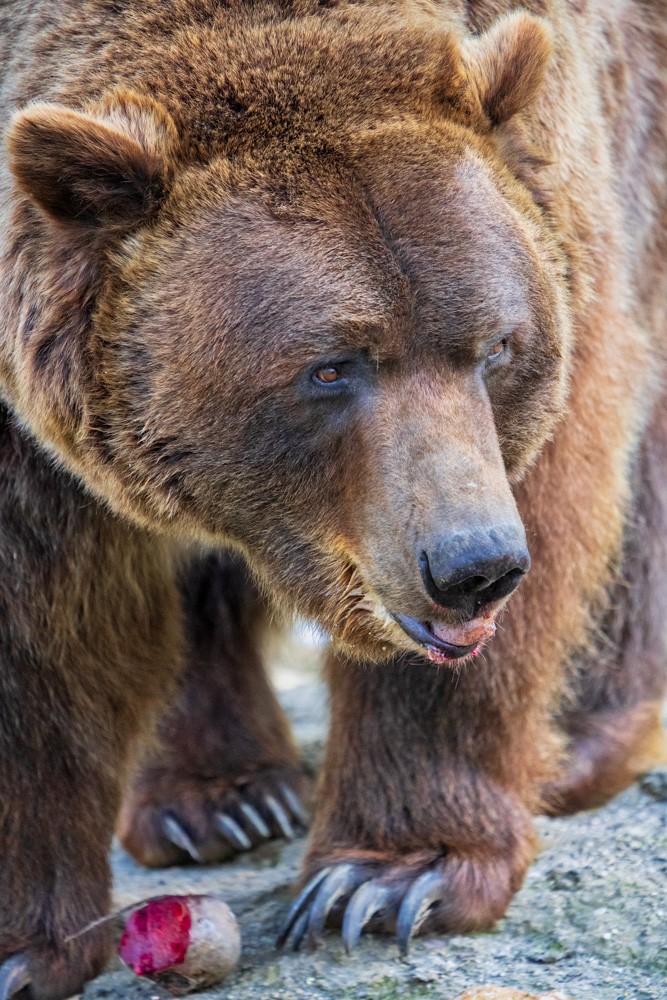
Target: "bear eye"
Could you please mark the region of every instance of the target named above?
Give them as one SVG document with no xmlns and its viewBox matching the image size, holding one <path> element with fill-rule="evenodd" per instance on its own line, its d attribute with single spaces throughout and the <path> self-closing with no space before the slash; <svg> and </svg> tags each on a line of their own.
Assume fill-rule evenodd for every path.
<svg viewBox="0 0 667 1000">
<path fill-rule="evenodd" d="M 504 351 L 506 347 L 507 343 L 506 339 L 502 339 L 495 344 L 491 350 L 487 355 L 487 358 L 492 360 L 500 356 Z"/>
<path fill-rule="evenodd" d="M 326 385 L 330 385 L 341 381 L 343 377 L 338 368 L 331 366 L 323 367 L 314 372 L 313 377 L 316 382 Z"/>
</svg>

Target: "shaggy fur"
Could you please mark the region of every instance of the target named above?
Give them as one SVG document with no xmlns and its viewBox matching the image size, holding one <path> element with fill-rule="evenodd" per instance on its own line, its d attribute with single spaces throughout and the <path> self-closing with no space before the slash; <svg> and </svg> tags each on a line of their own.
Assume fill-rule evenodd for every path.
<svg viewBox="0 0 667 1000">
<path fill-rule="evenodd" d="M 163 833 L 163 818 L 174 814 L 207 858 L 225 854 L 211 827 L 213 813 L 299 779 L 285 723 L 260 671 L 258 604 L 238 568 L 200 550 L 234 547 L 278 610 L 315 617 L 331 635 L 332 730 L 305 876 L 336 860 L 350 860 L 405 889 L 423 871 L 440 871 L 446 892 L 429 923 L 447 930 L 486 926 L 503 913 L 535 850 L 531 813 L 576 809 L 607 799 L 663 754 L 658 706 L 665 687 L 667 472 L 664 368 L 664 87 L 657 70 L 666 61 L 659 2 L 559 0 L 410 0 L 322 3 L 312 0 L 14 1 L 0 11 L 1 113 L 7 136 L 0 178 L 0 381 L 2 392 L 0 530 L 0 852 L 0 957 L 26 951 L 36 1000 L 65 998 L 101 967 L 109 947 L 105 929 L 68 943 L 67 936 L 106 909 L 110 835 L 137 748 L 185 662 L 181 699 L 126 800 L 120 824 L 126 845 L 147 864 L 181 859 Z M 455 529 L 520 522 L 524 524 L 533 566 L 482 654 L 455 671 L 430 665 L 391 614 L 452 625 L 462 617 L 432 604 L 421 579 L 419 552 L 442 547 Z M 313 372 L 333 365 L 344 379 L 333 391 L 314 382 Z"/>
</svg>

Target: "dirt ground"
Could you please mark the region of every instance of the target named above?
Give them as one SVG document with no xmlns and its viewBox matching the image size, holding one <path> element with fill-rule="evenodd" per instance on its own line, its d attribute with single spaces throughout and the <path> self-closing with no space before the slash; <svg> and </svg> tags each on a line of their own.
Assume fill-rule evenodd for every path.
<svg viewBox="0 0 667 1000">
<path fill-rule="evenodd" d="M 205 1000 L 337 1000 L 437 998 L 448 1000 L 470 985 L 489 984 L 519 988 L 535 994 L 557 989 L 578 1000 L 667 1000 L 667 772 L 655 773 L 645 790 L 635 786 L 601 810 L 565 819 L 538 819 L 543 848 L 503 921 L 492 932 L 461 936 L 420 937 L 413 944 L 407 961 L 400 961 L 394 941 L 368 935 L 348 958 L 335 931 L 327 934 L 324 944 L 314 953 L 281 956 L 273 947 L 277 929 L 291 899 L 291 888 L 306 844 L 302 841 L 268 844 L 223 866 L 146 871 L 134 863 L 118 846 L 114 851 L 115 899 L 118 908 L 147 897 L 166 893 L 209 892 L 227 901 L 240 922 L 243 946 L 240 968 L 223 985 L 196 995 Z M 317 767 L 326 731 L 326 696 L 316 674 L 306 668 L 317 656 L 304 647 L 291 647 L 279 656 L 275 678 L 308 767 Z M 83 999 L 163 1000 L 168 994 L 134 977 L 118 961 L 84 991 Z"/>
</svg>

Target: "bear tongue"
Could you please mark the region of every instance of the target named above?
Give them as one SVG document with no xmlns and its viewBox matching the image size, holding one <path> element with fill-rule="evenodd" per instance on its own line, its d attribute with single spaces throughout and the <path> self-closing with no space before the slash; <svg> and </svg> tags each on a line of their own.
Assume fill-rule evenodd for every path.
<svg viewBox="0 0 667 1000">
<path fill-rule="evenodd" d="M 491 619 L 481 619 L 477 618 L 462 624 L 442 625 L 431 622 L 430 628 L 435 637 L 446 643 L 456 646 L 467 646 L 477 644 L 492 637 L 496 630 L 495 622 Z"/>
</svg>

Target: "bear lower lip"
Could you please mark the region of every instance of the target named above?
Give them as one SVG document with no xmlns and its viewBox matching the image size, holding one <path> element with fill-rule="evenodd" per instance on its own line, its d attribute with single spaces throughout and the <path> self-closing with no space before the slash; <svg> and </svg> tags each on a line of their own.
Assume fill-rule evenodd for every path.
<svg viewBox="0 0 667 1000">
<path fill-rule="evenodd" d="M 474 646 L 460 647 L 450 647 L 454 650 L 458 650 L 455 654 L 450 651 L 446 652 L 431 645 L 426 646 L 428 658 L 431 662 L 440 663 L 461 659 L 469 655 L 477 655 L 479 648 L 479 644 Z"/>
<path fill-rule="evenodd" d="M 429 659 L 435 662 L 443 662 L 447 660 L 457 660 L 476 653 L 481 643 L 495 634 L 495 622 L 491 619 L 477 619 L 457 625 L 441 625 L 429 622 L 422 622 L 417 619 L 402 615 L 391 615 L 396 622 L 411 639 L 426 649 Z"/>
<path fill-rule="evenodd" d="M 427 626 L 435 638 L 447 644 L 458 646 L 465 646 L 478 644 L 490 638 L 495 634 L 496 628 L 493 616 L 488 618 L 477 618 L 464 623 L 453 625 L 440 625 L 430 622 Z"/>
</svg>

